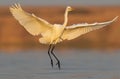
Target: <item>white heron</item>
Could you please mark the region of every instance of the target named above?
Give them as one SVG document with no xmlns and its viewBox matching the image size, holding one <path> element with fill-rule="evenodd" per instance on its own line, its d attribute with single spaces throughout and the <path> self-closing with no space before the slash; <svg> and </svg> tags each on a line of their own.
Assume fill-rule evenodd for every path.
<svg viewBox="0 0 120 79">
<path fill-rule="evenodd" d="M 104 22 L 98 23 L 94 23 L 90 24 L 86 23 L 78 24 L 70 26 L 68 26 L 66 27 L 68 20 L 68 12 L 72 11 L 72 9 L 69 5 L 66 9 L 64 16 L 64 23 L 62 25 L 58 24 L 55 24 L 53 25 L 42 19 L 38 17 L 33 14 L 28 13 L 21 8 L 20 4 L 15 4 L 10 7 L 10 11 L 15 18 L 28 32 L 34 36 L 41 35 L 40 39 L 39 37 L 39 42 L 43 44 L 49 44 L 48 54 L 50 58 L 51 62 L 51 66 L 53 67 L 53 60 L 51 56 L 52 54 L 53 56 L 57 60 L 57 64 L 59 69 L 61 68 L 59 59 L 57 58 L 53 52 L 54 49 L 56 44 L 63 41 L 64 40 L 71 40 L 91 31 L 101 28 L 108 25 L 117 19 L 118 16 L 116 17 L 112 20 Z"/>
</svg>

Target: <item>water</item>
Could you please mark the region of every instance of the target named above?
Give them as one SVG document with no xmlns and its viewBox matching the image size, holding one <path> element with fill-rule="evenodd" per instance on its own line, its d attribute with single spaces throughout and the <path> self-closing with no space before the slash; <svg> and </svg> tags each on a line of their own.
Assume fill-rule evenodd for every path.
<svg viewBox="0 0 120 79">
<path fill-rule="evenodd" d="M 120 79 L 120 55 L 119 51 L 108 53 L 99 51 L 84 51 L 76 50 L 73 50 L 69 51 L 62 51 L 67 53 L 59 53 L 60 51 L 59 51 L 56 53 L 59 58 L 61 61 L 61 65 L 62 69 L 60 71 L 55 65 L 53 69 L 52 69 L 50 65 L 50 61 L 46 51 L 29 51 L 19 52 L 11 54 L 5 53 L 0 52 L 0 79 Z"/>
</svg>

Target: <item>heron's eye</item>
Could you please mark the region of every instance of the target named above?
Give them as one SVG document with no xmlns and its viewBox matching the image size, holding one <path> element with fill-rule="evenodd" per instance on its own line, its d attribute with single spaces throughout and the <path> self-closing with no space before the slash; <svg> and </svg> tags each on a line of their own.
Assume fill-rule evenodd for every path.
<svg viewBox="0 0 120 79">
<path fill-rule="evenodd" d="M 68 7 L 68 9 L 71 9 L 71 7 Z"/>
<path fill-rule="evenodd" d="M 70 7 L 68 7 L 68 11 L 72 11 L 72 8 Z"/>
</svg>

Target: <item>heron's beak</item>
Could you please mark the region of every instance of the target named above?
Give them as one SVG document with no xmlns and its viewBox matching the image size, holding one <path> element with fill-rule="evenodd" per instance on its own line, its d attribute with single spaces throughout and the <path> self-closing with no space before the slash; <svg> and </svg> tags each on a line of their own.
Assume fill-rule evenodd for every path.
<svg viewBox="0 0 120 79">
<path fill-rule="evenodd" d="M 75 9 L 71 8 L 70 11 L 73 11 Z"/>
</svg>

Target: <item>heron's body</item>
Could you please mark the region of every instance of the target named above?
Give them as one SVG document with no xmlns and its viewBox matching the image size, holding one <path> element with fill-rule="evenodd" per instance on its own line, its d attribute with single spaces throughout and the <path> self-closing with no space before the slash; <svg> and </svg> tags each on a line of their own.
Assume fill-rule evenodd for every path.
<svg viewBox="0 0 120 79">
<path fill-rule="evenodd" d="M 39 42 L 43 44 L 49 44 L 48 54 L 50 58 L 52 67 L 53 67 L 53 61 L 51 55 L 53 55 L 57 61 L 57 64 L 60 70 L 60 62 L 53 52 L 55 45 L 56 44 L 63 41 L 64 40 L 71 40 L 76 38 L 82 35 L 94 30 L 99 29 L 110 24 L 118 18 L 116 17 L 112 20 L 106 22 L 96 23 L 88 24 L 86 23 L 82 24 L 78 24 L 70 26 L 68 26 L 66 27 L 68 20 L 68 12 L 72 10 L 72 8 L 68 6 L 66 9 L 64 17 L 64 23 L 60 25 L 61 24 L 55 24 L 53 25 L 42 19 L 38 17 L 33 14 L 30 14 L 26 12 L 21 8 L 20 4 L 15 4 L 14 6 L 10 7 L 10 10 L 13 15 L 19 22 L 28 32 L 34 36 L 41 35 L 40 39 L 39 37 Z"/>
<path fill-rule="evenodd" d="M 49 31 L 49 30 L 42 34 L 43 37 L 39 39 L 40 43 L 47 44 L 55 44 L 63 40 L 60 38 L 62 33 L 64 29 L 62 25 L 56 24 L 54 24 L 52 30 L 54 31 Z"/>
</svg>

